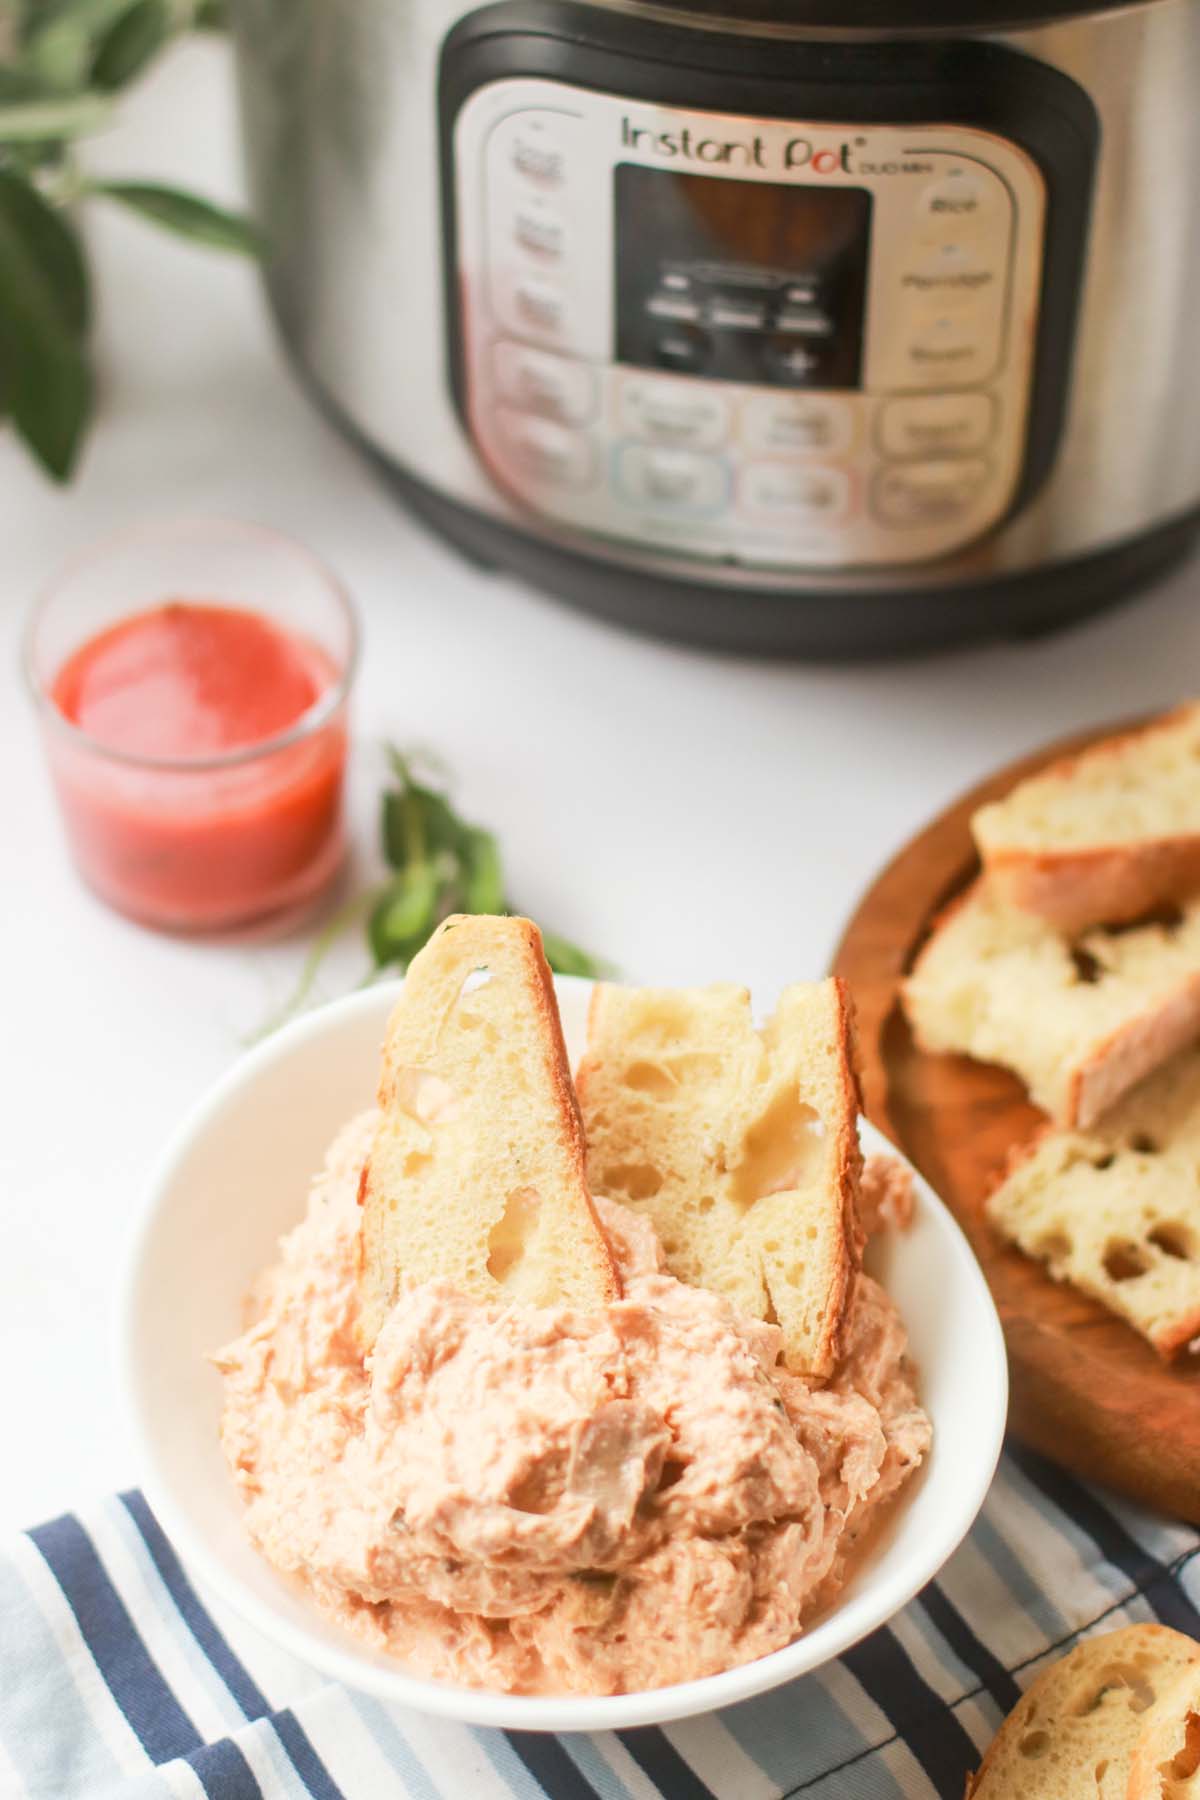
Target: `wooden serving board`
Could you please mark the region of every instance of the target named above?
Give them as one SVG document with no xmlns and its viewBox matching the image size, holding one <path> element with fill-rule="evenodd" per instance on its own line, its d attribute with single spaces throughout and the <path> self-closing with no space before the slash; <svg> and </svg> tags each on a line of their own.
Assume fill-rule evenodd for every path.
<svg viewBox="0 0 1200 1800">
<path fill-rule="evenodd" d="M 1193 1523 L 1200 1523 L 1200 1366 L 1193 1357 L 1167 1368 L 1137 1333 L 1098 1304 L 1051 1277 L 996 1236 L 983 1214 L 983 1201 L 1002 1171 L 1011 1148 L 1028 1140 L 1043 1120 L 1014 1075 L 961 1058 L 918 1051 L 899 1005 L 898 987 L 937 912 L 979 872 L 968 823 L 976 808 L 1058 757 L 1127 727 L 1115 726 L 1055 744 L 1001 772 L 966 794 L 911 841 L 883 871 L 855 911 L 834 957 L 833 971 L 847 979 L 857 1006 L 866 1114 L 902 1149 L 951 1208 L 969 1238 L 995 1299 L 1008 1346 L 1011 1380 L 1010 1427 L 1021 1440 L 1073 1471 Z"/>
</svg>

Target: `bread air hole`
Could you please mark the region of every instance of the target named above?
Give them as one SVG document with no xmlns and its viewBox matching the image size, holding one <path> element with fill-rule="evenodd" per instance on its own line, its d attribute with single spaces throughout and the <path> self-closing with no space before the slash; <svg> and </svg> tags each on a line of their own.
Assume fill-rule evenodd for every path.
<svg viewBox="0 0 1200 1800">
<path fill-rule="evenodd" d="M 511 1284 L 532 1237 L 541 1198 L 535 1188 L 523 1187 L 513 1190 L 507 1197 L 503 1213 L 489 1235 L 488 1273 L 502 1286 Z"/>
<path fill-rule="evenodd" d="M 419 1066 L 401 1066 L 394 1074 L 392 1088 L 394 1104 L 407 1114 L 424 1125 L 431 1126 L 447 1122 L 455 1116 L 458 1110 L 458 1097 L 453 1087 L 441 1077 Z"/>
<path fill-rule="evenodd" d="M 1044 1755 L 1050 1744 L 1050 1737 L 1048 1732 L 1039 1729 L 1028 1733 L 1019 1741 L 1018 1750 L 1020 1755 L 1029 1759 L 1038 1759 Z"/>
<path fill-rule="evenodd" d="M 1145 1155 L 1157 1155 L 1160 1151 L 1160 1145 L 1152 1138 L 1145 1134 L 1138 1134 L 1130 1139 L 1130 1148 L 1137 1153 Z"/>
<path fill-rule="evenodd" d="M 1063 1232 L 1050 1232 L 1039 1238 L 1033 1245 L 1033 1253 L 1038 1257 L 1052 1263 L 1060 1263 L 1070 1256 L 1073 1244 Z"/>
<path fill-rule="evenodd" d="M 665 1057 L 658 1061 L 641 1060 L 628 1066 L 622 1078 L 625 1086 L 634 1091 L 662 1097 L 674 1094 L 686 1083 L 712 1081 L 720 1072 L 721 1066 L 719 1058 L 701 1053 L 691 1053 Z"/>
<path fill-rule="evenodd" d="M 1152 1228 L 1147 1235 L 1147 1241 L 1169 1257 L 1184 1261 L 1195 1261 L 1197 1254 L 1197 1241 L 1194 1232 L 1185 1224 L 1178 1222 L 1163 1222 Z"/>
<path fill-rule="evenodd" d="M 605 1169 L 601 1175 L 601 1192 L 622 1195 L 631 1201 L 644 1200 L 654 1196 L 660 1191 L 663 1181 L 662 1173 L 650 1164 L 620 1164 Z"/>
<path fill-rule="evenodd" d="M 815 1110 L 798 1099 L 793 1091 L 782 1090 L 746 1134 L 737 1163 L 731 1173 L 731 1191 L 734 1202 L 745 1210 L 767 1195 L 800 1187 L 814 1163 L 822 1157 L 820 1137 L 824 1125 Z"/>
<path fill-rule="evenodd" d="M 1103 1267 L 1110 1278 L 1115 1282 L 1121 1282 L 1137 1278 L 1146 1272 L 1148 1264 L 1145 1254 L 1136 1244 L 1125 1241 L 1111 1243 L 1106 1246 L 1103 1257 Z"/>
<path fill-rule="evenodd" d="M 1088 1716 L 1104 1704 L 1127 1705 L 1132 1712 L 1139 1713 L 1145 1711 L 1156 1699 L 1155 1691 L 1135 1662 L 1106 1664 L 1076 1697 L 1069 1710 L 1076 1716 Z"/>
<path fill-rule="evenodd" d="M 1075 968 L 1077 980 L 1081 983 L 1090 985 L 1098 983 L 1104 972 L 1102 965 L 1094 955 L 1078 946 L 1073 946 L 1070 951 L 1071 960 Z"/>
</svg>

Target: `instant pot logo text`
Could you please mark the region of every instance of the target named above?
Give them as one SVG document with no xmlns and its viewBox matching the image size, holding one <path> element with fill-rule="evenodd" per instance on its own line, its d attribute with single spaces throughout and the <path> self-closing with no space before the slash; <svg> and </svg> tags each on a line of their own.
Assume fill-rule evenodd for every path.
<svg viewBox="0 0 1200 1800">
<path fill-rule="evenodd" d="M 934 165 L 920 158 L 873 159 L 863 153 L 868 140 L 862 137 L 820 143 L 807 136 L 768 140 L 761 135 L 730 138 L 698 133 L 689 126 L 663 131 L 635 124 L 627 115 L 622 118 L 621 135 L 622 147 L 660 160 L 782 172 L 804 171 L 821 177 L 841 173 L 862 176 L 932 174 Z"/>
</svg>

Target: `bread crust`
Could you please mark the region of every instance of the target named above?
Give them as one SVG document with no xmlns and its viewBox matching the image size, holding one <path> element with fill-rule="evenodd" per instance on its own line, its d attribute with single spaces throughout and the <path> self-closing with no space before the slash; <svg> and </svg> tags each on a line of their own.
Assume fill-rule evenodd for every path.
<svg viewBox="0 0 1200 1800">
<path fill-rule="evenodd" d="M 1200 1035 L 1200 973 L 1183 982 L 1159 1008 L 1130 1020 L 1102 1041 L 1071 1074 L 1063 1123 L 1084 1130 L 1097 1122 L 1120 1097 Z"/>
<path fill-rule="evenodd" d="M 562 1034 L 552 976 L 537 927 L 528 919 L 453 915 L 444 921 L 420 955 L 433 961 L 461 955 L 463 965 L 454 974 L 465 978 L 478 962 L 500 957 L 519 965 L 522 997 L 536 1018 L 536 1038 L 549 1090 L 546 1127 L 557 1139 L 562 1187 L 579 1211 L 579 1266 L 585 1270 L 590 1299 L 597 1307 L 619 1298 L 622 1287 L 587 1183 L 584 1129 Z M 375 1148 L 363 1166 L 358 1195 L 362 1218 L 356 1251 L 361 1305 L 358 1333 L 364 1351 L 372 1347 L 385 1312 L 383 1263 L 393 1261 L 382 1193 L 377 1195 L 374 1161 L 403 1070 L 415 1060 L 408 1008 L 412 1001 L 412 989 L 397 1002 L 386 1032 L 377 1098 L 381 1117 Z M 391 1269 L 390 1294 L 395 1295 L 399 1264 Z M 461 946 L 445 939 L 461 929 Z"/>
<path fill-rule="evenodd" d="M 1131 1760 L 1127 1788 L 1127 1800 L 1161 1800 L 1173 1790 L 1163 1783 L 1173 1774 L 1182 1786 L 1191 1787 L 1186 1771 L 1194 1756 L 1200 1752 L 1200 1665 L 1193 1665 L 1182 1672 L 1148 1712 Z M 1172 1764 L 1182 1756 L 1185 1767 L 1172 1769 Z"/>
<path fill-rule="evenodd" d="M 1127 925 L 1164 906 L 1177 904 L 1200 891 L 1200 835 L 1182 834 L 1128 843 L 1100 844 L 1053 850 L 1029 850 L 1012 847 L 989 849 L 978 831 L 974 832 L 981 861 L 998 894 L 1009 904 L 1038 916 L 1065 933 L 1076 933 L 1095 925 Z M 1035 777 L 1069 781 L 1081 765 L 1096 766 L 1160 734 L 1173 732 L 1198 712 L 1196 703 L 1186 703 L 1141 727 L 1124 731 L 1049 765 Z"/>
<path fill-rule="evenodd" d="M 1009 905 L 1037 915 L 1068 936 L 1096 925 L 1129 924 L 1163 907 L 1188 900 L 1200 890 L 1200 837 L 1178 837 L 1147 841 L 1134 845 L 1090 848 L 1077 851 L 1033 852 L 1006 850 L 985 858 L 985 866 L 997 892 Z"/>
<path fill-rule="evenodd" d="M 854 1005 L 847 983 L 840 977 L 828 977 L 825 984 L 831 993 L 839 1079 L 838 1125 L 834 1142 L 834 1193 L 838 1226 L 838 1255 L 829 1285 L 822 1333 L 804 1372 L 819 1378 L 832 1374 L 841 1355 L 843 1330 L 855 1275 L 861 1264 L 865 1238 L 859 1211 L 859 1194 L 863 1162 L 858 1133 L 861 1098 Z M 594 989 L 589 1006 L 588 1034 L 590 1047 L 604 1035 L 604 1015 L 610 986 L 602 983 Z M 586 1109 L 594 1070 L 589 1048 L 577 1072 L 577 1087 Z"/>
<path fill-rule="evenodd" d="M 1035 1792 L 1037 1761 L 1026 1762 L 1019 1775 L 1020 1787 L 1005 1777 L 1014 1773 L 1010 1761 L 1030 1726 L 1036 1722 L 1039 1733 L 1054 1732 L 1057 1707 L 1069 1706 L 1074 1690 L 1090 1669 L 1140 1656 L 1160 1658 L 1178 1667 L 1181 1659 L 1200 1661 L 1200 1644 L 1168 1627 L 1149 1623 L 1129 1626 L 1082 1641 L 1038 1676 L 1002 1723 L 974 1777 L 968 1777 L 965 1800 L 1021 1800 Z M 1090 1770 L 1080 1769 L 1081 1777 L 1088 1778 Z"/>
<path fill-rule="evenodd" d="M 1183 979 L 1162 1004 L 1129 1020 L 1098 1042 L 1069 1071 L 1064 1101 L 1053 1121 L 1063 1128 L 1086 1130 L 1103 1116 L 1122 1096 L 1170 1058 L 1200 1036 L 1200 972 Z M 900 998 L 917 1047 L 928 1054 L 944 1054 L 923 1036 L 915 1009 L 909 1002 L 910 981 L 918 975 L 941 930 L 991 882 L 990 874 L 981 874 L 934 916 L 926 937 L 900 987 Z"/>
</svg>

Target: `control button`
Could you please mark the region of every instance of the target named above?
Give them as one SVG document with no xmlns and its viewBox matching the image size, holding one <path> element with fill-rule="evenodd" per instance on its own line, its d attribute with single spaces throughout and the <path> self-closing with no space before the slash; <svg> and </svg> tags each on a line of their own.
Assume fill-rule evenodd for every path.
<svg viewBox="0 0 1200 1800">
<path fill-rule="evenodd" d="M 987 483 L 990 471 L 988 462 L 981 458 L 892 465 L 877 472 L 872 497 L 873 509 L 883 522 L 897 526 L 931 524 L 952 521 L 967 511 Z"/>
<path fill-rule="evenodd" d="M 940 301 L 936 308 L 917 312 L 912 322 L 906 346 L 907 359 L 923 380 L 936 384 L 941 380 L 967 382 L 986 373 L 994 354 L 991 330 L 982 331 L 976 308 L 959 304 L 943 305 Z"/>
<path fill-rule="evenodd" d="M 925 188 L 920 195 L 919 208 L 924 220 L 935 227 L 948 226 L 956 228 L 987 224 L 1006 214 L 1009 208 L 1008 195 L 999 178 L 977 170 L 959 169 L 950 172 Z"/>
<path fill-rule="evenodd" d="M 622 497 L 634 504 L 691 513 L 710 512 L 722 506 L 727 494 L 727 476 L 724 464 L 714 458 L 696 455 L 687 451 L 628 444 L 621 447 L 617 457 L 617 484 Z"/>
<path fill-rule="evenodd" d="M 911 286 L 916 289 L 955 286 L 977 289 L 990 286 L 998 280 L 1004 263 L 1004 244 L 988 245 L 977 243 L 968 235 L 950 233 L 914 243 L 905 257 L 906 277 L 912 275 Z"/>
<path fill-rule="evenodd" d="M 633 378 L 623 382 L 619 398 L 619 419 L 624 432 L 645 442 L 696 449 L 712 449 L 722 444 L 728 434 L 730 415 L 727 399 L 707 385 Z"/>
<path fill-rule="evenodd" d="M 785 308 L 776 315 L 773 328 L 782 333 L 811 338 L 825 338 L 831 336 L 835 327 L 828 315 L 816 309 Z"/>
<path fill-rule="evenodd" d="M 707 334 L 695 326 L 681 322 L 676 325 L 665 327 L 656 338 L 653 345 L 655 359 L 662 367 L 683 372 L 694 372 L 703 369 L 709 361 L 713 343 Z"/>
<path fill-rule="evenodd" d="M 531 275 L 509 272 L 507 278 L 501 281 L 500 312 L 505 324 L 518 333 L 558 335 L 565 323 L 566 303 L 563 290 L 553 282 Z"/>
<path fill-rule="evenodd" d="M 819 295 L 819 285 L 815 277 L 807 280 L 790 281 L 783 293 L 783 304 L 788 307 L 810 307 L 816 303 Z"/>
<path fill-rule="evenodd" d="M 501 461 L 506 470 L 557 486 L 581 488 L 589 484 L 594 474 L 594 459 L 591 444 L 586 437 L 557 423 L 502 407 L 496 410 L 495 421 L 500 442 Z"/>
<path fill-rule="evenodd" d="M 940 252 L 935 255 L 904 268 L 898 286 L 908 295 L 933 295 L 941 306 L 952 306 L 974 297 L 996 286 L 999 278 L 995 268 L 984 266 L 964 266 L 956 268 L 943 264 Z M 958 251 L 963 248 L 956 243 L 952 248 Z"/>
<path fill-rule="evenodd" d="M 760 451 L 838 456 L 850 450 L 854 437 L 855 421 L 851 409 L 844 401 L 817 395 L 778 396 L 756 395 L 747 402 L 743 411 L 743 434 L 751 448 Z"/>
<path fill-rule="evenodd" d="M 495 345 L 493 356 L 496 386 L 501 397 L 518 407 L 567 424 L 582 423 L 591 417 L 596 404 L 596 377 L 585 364 L 550 353 L 507 341 Z"/>
<path fill-rule="evenodd" d="M 766 308 L 764 303 L 755 300 L 725 299 L 717 297 L 709 302 L 706 315 L 706 323 L 713 329 L 743 330 L 754 331 L 762 330 L 766 322 Z"/>
<path fill-rule="evenodd" d="M 766 367 L 770 378 L 782 383 L 801 384 L 809 380 L 820 368 L 821 357 L 802 343 L 790 342 L 774 342 L 767 346 L 765 354 Z"/>
<path fill-rule="evenodd" d="M 886 401 L 879 417 L 879 441 L 884 454 L 896 457 L 960 454 L 981 449 L 987 443 L 995 428 L 997 408 L 991 395 L 975 392 L 902 397 Z"/>
<path fill-rule="evenodd" d="M 740 500 L 744 510 L 785 522 L 828 522 L 846 513 L 850 499 L 850 477 L 841 469 L 763 462 L 749 464 L 743 471 L 740 488 Z"/>
<path fill-rule="evenodd" d="M 562 257 L 565 246 L 565 225 L 560 215 L 539 195 L 534 195 L 515 212 L 512 228 L 514 240 L 521 249 L 547 261 L 557 260 Z"/>
<path fill-rule="evenodd" d="M 561 121 L 556 115 L 528 112 L 513 121 L 509 147 L 512 167 L 527 180 L 548 187 L 561 185 L 566 176 L 565 136 Z"/>
<path fill-rule="evenodd" d="M 650 296 L 646 303 L 646 311 L 656 318 L 694 323 L 698 322 L 700 315 L 699 305 L 685 293 L 676 291 L 660 291 Z"/>
</svg>

